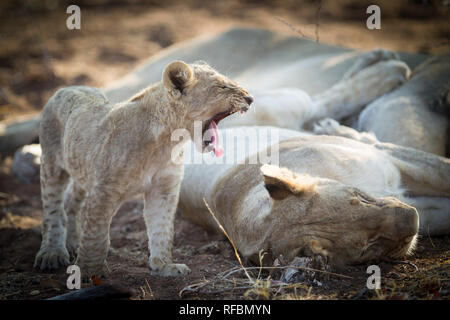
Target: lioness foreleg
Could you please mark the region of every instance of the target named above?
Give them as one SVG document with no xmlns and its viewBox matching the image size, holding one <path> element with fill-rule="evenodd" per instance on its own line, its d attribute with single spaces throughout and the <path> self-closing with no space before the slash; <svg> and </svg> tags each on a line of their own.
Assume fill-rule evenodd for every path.
<svg viewBox="0 0 450 320">
<path fill-rule="evenodd" d="M 312 97 L 313 102 L 317 110 L 313 120 L 314 121 L 327 117 L 338 120 L 358 113 L 364 107 L 384 94 L 389 93 L 408 80 L 411 71 L 405 63 L 400 61 L 398 55 L 391 51 L 380 49 L 376 49 L 371 51 L 364 53 L 357 59 L 340 81 L 327 90 Z"/>
<path fill-rule="evenodd" d="M 392 162 L 400 172 L 402 177 L 402 184 L 408 191 L 409 196 L 414 197 L 421 197 L 425 196 L 438 197 L 450 197 L 450 181 L 448 178 L 450 175 L 450 159 L 412 148 L 404 147 L 389 143 L 375 143 L 374 147 L 389 156 Z"/>
<path fill-rule="evenodd" d="M 372 65 L 381 61 L 394 60 L 400 60 L 398 54 L 392 51 L 378 48 L 371 51 L 363 53 L 348 70 L 343 76 L 343 80 L 349 79 L 360 71 Z"/>
</svg>

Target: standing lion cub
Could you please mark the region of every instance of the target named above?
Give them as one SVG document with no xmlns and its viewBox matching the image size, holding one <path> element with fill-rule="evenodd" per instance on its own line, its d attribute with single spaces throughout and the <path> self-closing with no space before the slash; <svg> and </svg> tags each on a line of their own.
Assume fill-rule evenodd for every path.
<svg viewBox="0 0 450 320">
<path fill-rule="evenodd" d="M 112 218 L 122 202 L 137 194 L 145 194 L 144 217 L 147 229 L 150 253 L 149 264 L 152 274 L 170 276 L 187 274 L 190 270 L 185 264 L 172 264 L 171 251 L 173 236 L 173 222 L 178 200 L 183 171 L 182 161 L 171 161 L 172 148 L 180 142 L 172 141 L 171 134 L 176 129 L 185 128 L 194 138 L 194 122 L 202 121 L 202 135 L 208 130 L 210 138 L 196 143 L 204 153 L 211 149 L 219 156 L 223 150 L 218 143 L 217 122 L 236 111 L 246 111 L 253 100 L 248 92 L 204 63 L 200 62 L 189 65 L 179 60 L 169 64 L 163 72 L 161 82 L 151 86 L 127 101 L 112 105 L 98 89 L 84 86 L 77 86 L 60 89 L 49 100 L 43 110 L 40 131 L 40 141 L 42 148 L 41 171 L 41 187 L 44 216 L 41 247 L 35 259 L 35 267 L 50 269 L 69 264 L 69 253 L 77 257 L 76 264 L 80 267 L 83 278 L 107 274 L 106 258 L 109 247 L 109 231 Z"/>
</svg>

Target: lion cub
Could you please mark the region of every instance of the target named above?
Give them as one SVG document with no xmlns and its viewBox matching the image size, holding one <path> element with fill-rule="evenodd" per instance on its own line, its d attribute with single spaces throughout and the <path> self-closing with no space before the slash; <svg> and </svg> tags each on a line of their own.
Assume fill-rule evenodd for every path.
<svg viewBox="0 0 450 320">
<path fill-rule="evenodd" d="M 98 89 L 84 86 L 76 86 L 60 89 L 51 97 L 43 109 L 40 130 L 40 141 L 42 148 L 41 171 L 41 187 L 43 207 L 43 223 L 41 247 L 35 259 L 35 267 L 50 269 L 69 264 L 69 253 L 77 258 L 75 263 L 80 267 L 84 279 L 107 274 L 106 258 L 109 247 L 109 231 L 112 218 L 122 202 L 137 194 L 144 194 L 144 219 L 146 224 L 150 251 L 149 264 L 152 274 L 167 276 L 184 275 L 191 271 L 186 265 L 172 263 L 171 251 L 173 236 L 173 224 L 183 171 L 180 151 L 178 161 L 171 161 L 172 149 L 180 142 L 171 140 L 171 133 L 177 129 L 186 129 L 194 137 L 194 122 L 202 121 L 202 135 L 208 130 L 210 138 L 195 142 L 202 152 L 213 150 L 215 154 L 220 156 L 223 150 L 218 143 L 217 122 L 234 112 L 247 110 L 253 99 L 248 92 L 203 62 L 188 65 L 180 60 L 169 64 L 162 73 L 162 81 L 151 86 L 127 101 L 112 105 Z"/>
</svg>

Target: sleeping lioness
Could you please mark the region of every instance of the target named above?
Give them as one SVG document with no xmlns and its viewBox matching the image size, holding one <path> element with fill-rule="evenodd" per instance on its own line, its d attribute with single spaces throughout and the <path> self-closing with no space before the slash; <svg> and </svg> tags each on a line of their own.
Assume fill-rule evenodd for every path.
<svg viewBox="0 0 450 320">
<path fill-rule="evenodd" d="M 382 259 L 397 259 L 412 251 L 418 230 L 425 234 L 437 235 L 450 233 L 450 183 L 447 179 L 450 175 L 450 160 L 420 151 L 385 143 L 366 144 L 358 141 L 341 137 L 325 136 L 314 136 L 290 130 L 265 127 L 238 127 L 221 130 L 224 137 L 237 136 L 237 143 L 224 142 L 225 164 L 189 164 L 185 166 L 185 174 L 180 193 L 179 210 L 184 216 L 208 229 L 219 231 L 218 227 L 204 203 L 204 198 L 243 256 L 252 259 L 262 249 L 269 253 L 268 257 L 274 258 L 281 254 L 289 259 L 298 255 L 320 254 L 328 258 L 330 264 L 336 266 L 360 263 Z M 226 162 L 227 155 L 234 154 L 230 147 L 238 148 L 250 136 L 259 136 L 251 133 L 269 130 L 279 130 L 280 143 L 275 143 L 279 150 L 278 165 L 258 164 L 242 164 L 242 159 L 235 159 L 235 164 Z M 260 153 L 266 155 L 266 147 L 274 141 L 258 141 Z"/>
</svg>

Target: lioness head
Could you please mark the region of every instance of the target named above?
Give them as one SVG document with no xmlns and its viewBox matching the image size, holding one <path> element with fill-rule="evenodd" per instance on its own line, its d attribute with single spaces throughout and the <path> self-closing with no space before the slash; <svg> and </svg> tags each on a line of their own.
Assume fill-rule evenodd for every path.
<svg viewBox="0 0 450 320">
<path fill-rule="evenodd" d="M 220 121 L 226 117 L 236 112 L 246 112 L 253 100 L 247 91 L 203 62 L 197 62 L 189 65 L 181 61 L 176 61 L 169 64 L 163 72 L 162 81 L 169 94 L 172 99 L 182 102 L 187 109 L 188 116 L 192 122 L 197 121 L 201 121 L 201 141 L 194 141 L 198 150 L 204 152 L 212 150 L 218 156 L 223 155 L 223 148 L 220 146 L 217 126 Z"/>
<path fill-rule="evenodd" d="M 283 214 L 283 221 L 286 221 L 283 232 L 277 234 L 278 238 L 270 243 L 277 245 L 271 249 L 276 255 L 281 254 L 290 259 L 298 255 L 322 255 L 326 257 L 331 265 L 340 266 L 401 258 L 413 250 L 418 230 L 418 214 L 415 208 L 411 207 L 392 197 L 380 198 L 375 198 L 357 189 L 344 185 L 337 181 L 310 176 L 306 174 L 296 174 L 287 169 L 269 165 L 262 165 L 261 170 L 263 175 L 265 186 L 274 201 L 271 213 Z"/>
</svg>

